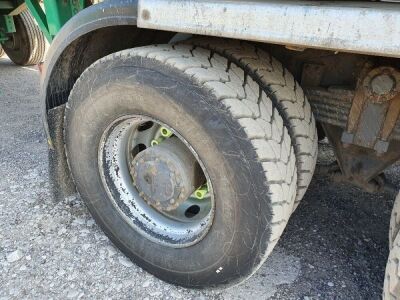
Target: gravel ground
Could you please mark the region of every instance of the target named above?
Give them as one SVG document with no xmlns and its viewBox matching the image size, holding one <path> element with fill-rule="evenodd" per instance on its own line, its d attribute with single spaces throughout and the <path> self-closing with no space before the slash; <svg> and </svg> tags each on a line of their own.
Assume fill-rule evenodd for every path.
<svg viewBox="0 0 400 300">
<path fill-rule="evenodd" d="M 257 274 L 240 286 L 224 291 L 200 291 L 184 289 L 167 284 L 155 278 L 131 263 L 110 242 L 99 229 L 78 197 L 71 197 L 60 202 L 54 201 L 50 190 L 47 161 L 47 147 L 41 121 L 39 97 L 39 74 L 34 68 L 15 67 L 7 58 L 0 58 L 0 118 L 1 122 L 0 139 L 0 299 L 101 298 L 156 299 L 380 299 L 388 246 L 387 238 L 390 210 L 395 196 L 389 194 L 369 195 L 350 186 L 331 183 L 317 172 L 314 180 L 303 201 L 293 216 L 281 240 L 271 256 Z M 332 159 L 331 151 L 327 145 L 320 145 L 320 164 Z M 388 171 L 388 177 L 399 184 L 400 167 L 395 167 Z"/>
</svg>

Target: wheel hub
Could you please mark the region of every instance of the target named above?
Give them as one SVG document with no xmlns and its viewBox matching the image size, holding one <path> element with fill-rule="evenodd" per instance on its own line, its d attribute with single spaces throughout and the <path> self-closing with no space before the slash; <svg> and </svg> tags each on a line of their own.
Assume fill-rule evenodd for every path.
<svg viewBox="0 0 400 300">
<path fill-rule="evenodd" d="M 190 152 L 177 138 L 169 138 L 160 144 L 140 152 L 132 161 L 130 170 L 134 184 L 139 192 L 139 195 L 148 203 L 159 210 L 166 211 L 174 210 L 190 196 L 200 184 L 199 177 L 196 171 L 196 160 Z"/>
</svg>

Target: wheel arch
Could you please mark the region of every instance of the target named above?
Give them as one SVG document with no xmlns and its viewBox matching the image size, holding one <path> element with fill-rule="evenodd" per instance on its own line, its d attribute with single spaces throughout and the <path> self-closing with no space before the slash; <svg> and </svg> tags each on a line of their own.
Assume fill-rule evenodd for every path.
<svg viewBox="0 0 400 300">
<path fill-rule="evenodd" d="M 55 199 L 60 200 L 75 194 L 75 185 L 71 177 L 64 149 L 63 127 L 64 109 L 73 86 L 76 81 L 87 67 L 97 60 L 111 53 L 129 48 L 156 43 L 167 43 L 175 33 L 152 30 L 140 29 L 136 27 L 137 5 L 137 0 L 111 0 L 90 7 L 80 12 L 67 22 L 56 36 L 47 54 L 41 77 L 41 108 L 44 127 L 49 147 L 48 156 L 51 190 Z"/>
<path fill-rule="evenodd" d="M 51 131 L 56 129 L 49 126 L 48 117 L 49 110 L 64 104 L 68 101 L 69 94 L 75 82 L 86 68 L 95 61 L 111 53 L 130 48 L 157 43 L 167 43 L 175 33 L 154 30 L 141 29 L 136 26 L 137 14 L 137 0 L 111 0 L 90 7 L 80 12 L 65 24 L 55 38 L 47 54 L 41 77 L 41 107 L 43 120 L 49 146 L 53 149 L 53 144 Z"/>
</svg>

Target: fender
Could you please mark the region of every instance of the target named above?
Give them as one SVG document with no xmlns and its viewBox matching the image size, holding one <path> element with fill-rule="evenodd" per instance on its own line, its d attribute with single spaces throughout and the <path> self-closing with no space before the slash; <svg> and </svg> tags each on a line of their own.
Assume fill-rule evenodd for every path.
<svg viewBox="0 0 400 300">
<path fill-rule="evenodd" d="M 137 0 L 112 0 L 89 7 L 83 10 L 68 21 L 56 36 L 48 52 L 45 63 L 42 69 L 41 84 L 41 106 L 43 123 L 48 143 L 49 170 L 50 181 L 54 198 L 60 200 L 75 194 L 76 190 L 69 169 L 64 147 L 63 134 L 65 105 L 74 84 L 84 70 L 97 60 L 105 56 L 125 49 L 157 43 L 168 43 L 175 33 L 155 30 L 141 29 L 136 26 L 137 6 Z"/>
<path fill-rule="evenodd" d="M 137 5 L 137 0 L 112 0 L 95 5 L 83 10 L 68 21 L 55 38 L 47 54 L 45 62 L 42 70 L 41 83 L 41 107 L 44 126 L 50 148 L 53 148 L 48 122 L 48 110 L 55 107 L 66 103 L 71 88 L 73 84 L 85 68 L 96 60 L 112 52 L 117 47 L 105 47 L 108 49 L 103 49 L 93 50 L 88 43 L 92 34 L 100 29 L 104 29 L 118 26 L 127 26 L 136 27 Z M 106 46 L 100 40 L 98 48 Z M 85 43 L 79 43 L 78 40 L 87 39 Z M 86 53 L 91 49 L 90 57 Z M 81 56 L 77 55 L 81 52 Z"/>
</svg>

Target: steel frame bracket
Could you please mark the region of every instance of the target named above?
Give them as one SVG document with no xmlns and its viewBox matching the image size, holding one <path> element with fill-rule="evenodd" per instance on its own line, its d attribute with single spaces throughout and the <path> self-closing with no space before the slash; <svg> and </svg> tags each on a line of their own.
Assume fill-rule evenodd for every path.
<svg viewBox="0 0 400 300">
<path fill-rule="evenodd" d="M 383 171 L 400 159 L 400 92 L 400 72 L 394 68 L 388 67 L 374 68 L 372 64 L 367 64 L 359 76 L 360 79 L 355 90 L 351 88 L 336 87 L 324 88 L 318 87 L 318 78 L 311 80 L 311 86 L 305 89 L 317 121 L 322 124 L 324 131 L 332 146 L 337 160 L 337 165 L 326 168 L 328 174 L 336 181 L 347 182 L 362 188 L 369 192 L 380 192 L 384 190 L 395 190 L 391 184 L 386 181 Z"/>
<path fill-rule="evenodd" d="M 385 169 L 400 159 L 400 141 L 394 140 L 389 143 L 388 149 L 385 153 L 379 154 L 373 149 L 367 148 L 352 144 L 346 144 L 341 141 L 341 137 L 344 131 L 343 128 L 325 123 L 323 126 L 326 134 L 333 147 L 340 169 L 336 170 L 335 174 L 331 174 L 337 181 L 348 182 L 353 184 L 369 192 L 380 192 L 384 189 L 386 189 L 386 183 L 382 174 Z"/>
<path fill-rule="evenodd" d="M 0 30 L 6 33 L 14 33 L 16 30 L 14 22 L 13 16 L 9 15 L 3 15 L 1 16 L 0 17 Z"/>
<path fill-rule="evenodd" d="M 16 31 L 14 22 L 13 17 L 14 16 L 8 15 L 0 15 L 0 43 L 7 41 L 9 38 L 7 34 L 12 33 L 13 33 Z"/>
<path fill-rule="evenodd" d="M 400 114 L 400 72 L 392 67 L 386 67 L 372 68 L 367 65 L 361 76 L 353 99 L 352 104 L 348 118 L 347 129 L 342 135 L 341 140 L 345 145 L 356 145 L 375 150 L 379 156 L 388 151 L 389 147 L 389 140 L 399 118 Z"/>
</svg>

